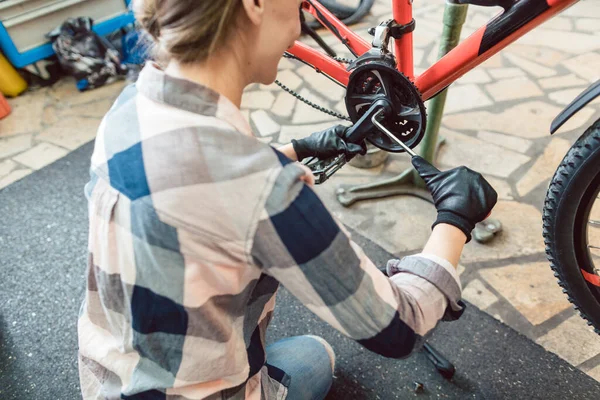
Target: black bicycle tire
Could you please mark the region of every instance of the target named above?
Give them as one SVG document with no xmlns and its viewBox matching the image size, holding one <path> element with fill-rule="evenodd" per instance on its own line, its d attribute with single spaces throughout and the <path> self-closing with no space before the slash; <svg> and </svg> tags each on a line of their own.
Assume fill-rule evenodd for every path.
<svg viewBox="0 0 600 400">
<path fill-rule="evenodd" d="M 575 223 L 589 205 L 591 193 L 595 197 L 600 186 L 600 130 L 600 118 L 585 131 L 570 149 L 557 169 L 549 185 L 543 210 L 543 233 L 547 257 L 554 274 L 568 299 L 584 319 L 600 334 L 600 301 L 597 294 L 593 292 L 581 273 L 579 260 L 589 259 L 589 252 L 587 255 L 576 242 L 577 229 L 584 229 Z"/>
<path fill-rule="evenodd" d="M 350 7 L 338 4 L 335 2 L 324 0 L 320 2 L 346 25 L 351 25 L 356 23 L 363 19 L 368 14 L 375 2 L 375 0 L 361 0 L 358 6 L 354 9 Z M 313 29 L 321 28 L 323 26 L 317 21 L 310 21 L 306 23 Z"/>
</svg>

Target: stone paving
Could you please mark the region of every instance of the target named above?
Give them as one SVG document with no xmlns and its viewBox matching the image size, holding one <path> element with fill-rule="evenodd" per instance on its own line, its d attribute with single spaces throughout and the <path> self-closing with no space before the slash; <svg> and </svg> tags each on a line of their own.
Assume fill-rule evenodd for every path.
<svg viewBox="0 0 600 400">
<path fill-rule="evenodd" d="M 492 216 L 502 221 L 505 230 L 489 244 L 470 243 L 466 248 L 459 269 L 466 299 L 600 381 L 600 340 L 574 311 L 559 288 L 546 260 L 541 232 L 541 210 L 548 181 L 571 144 L 591 122 L 600 117 L 600 102 L 595 102 L 583 110 L 552 137 L 548 133 L 551 120 L 586 86 L 600 77 L 600 1 L 584 0 L 546 23 L 460 79 L 450 90 L 441 132 L 446 139 L 437 160 L 440 168 L 449 168 L 464 164 L 483 173 L 499 192 L 500 200 Z M 9 100 L 14 114 L 0 122 L 0 189 L 45 166 L 92 139 L 100 120 L 124 85 L 118 83 L 87 93 L 78 93 L 72 80 L 65 79 L 52 87 Z M 419 251 L 427 239 L 435 213 L 431 206 L 416 198 L 394 198 L 362 202 L 345 209 L 335 200 L 335 191 L 340 184 L 360 184 L 395 175 L 410 167 L 406 155 L 390 155 L 385 165 L 367 170 L 346 166 L 317 191 L 337 217 L 390 252 L 401 256 Z M 303 104 L 274 85 L 253 85 L 243 97 L 243 111 L 260 140 L 275 146 L 330 126 L 338 121 Z M 344 113 L 343 89 L 304 65 L 285 59 L 280 62 L 279 80 L 312 101 Z M 419 0 L 415 5 L 416 31 L 414 35 L 416 74 L 420 73 L 436 59 L 444 4 L 438 0 Z M 463 32 L 464 38 L 487 21 L 498 10 L 471 6 Z M 379 0 L 366 22 L 355 27 L 366 38 L 366 28 L 390 16 L 389 1 Z M 325 41 L 335 45 L 335 38 L 325 34 Z M 336 44 L 334 48 L 343 53 L 343 46 Z"/>
</svg>

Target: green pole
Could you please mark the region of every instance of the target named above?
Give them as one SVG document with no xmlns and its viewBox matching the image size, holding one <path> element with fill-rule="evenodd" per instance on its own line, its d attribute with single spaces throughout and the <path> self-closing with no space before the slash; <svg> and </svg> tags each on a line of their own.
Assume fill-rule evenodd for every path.
<svg viewBox="0 0 600 400">
<path fill-rule="evenodd" d="M 425 159 L 433 164 L 438 144 L 438 135 L 444 110 L 447 94 L 447 89 L 445 89 L 427 103 L 428 114 L 426 131 L 420 147 L 419 154 Z M 468 8 L 468 4 L 455 4 L 448 0 L 445 6 L 443 22 L 444 26 L 437 58 L 441 58 L 458 45 L 463 25 L 466 19 Z M 417 173 L 413 171 L 414 184 L 420 187 L 425 187 L 424 183 Z"/>
</svg>

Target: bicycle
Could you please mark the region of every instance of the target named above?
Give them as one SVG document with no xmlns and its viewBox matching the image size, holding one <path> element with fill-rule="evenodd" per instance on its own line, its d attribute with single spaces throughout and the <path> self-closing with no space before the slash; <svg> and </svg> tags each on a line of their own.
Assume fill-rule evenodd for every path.
<svg viewBox="0 0 600 400">
<path fill-rule="evenodd" d="M 311 15 L 347 47 L 355 59 L 342 59 L 321 40 L 316 40 L 323 52 L 298 41 L 286 52 L 285 56 L 303 62 L 346 89 L 345 99 L 348 116 L 324 108 L 313 103 L 278 82 L 282 88 L 316 109 L 338 118 L 350 121 L 355 125 L 346 133 L 346 140 L 357 143 L 366 140 L 378 148 L 390 152 L 404 152 L 417 146 L 423 138 L 425 132 L 426 118 L 425 101 L 431 99 L 468 71 L 474 68 L 528 32 L 579 0 L 446 0 L 450 3 L 502 7 L 503 11 L 418 76 L 414 76 L 412 35 L 416 25 L 412 12 L 412 0 L 391 0 L 393 19 L 381 22 L 378 26 L 370 30 L 374 40 L 370 44 L 333 15 L 330 11 L 317 0 L 304 0 L 300 9 Z M 323 183 L 344 165 L 347 160 L 341 156 L 330 160 L 309 160 L 305 163 L 313 170 L 317 183 Z M 307 26 L 303 20 L 303 30 Z"/>
<path fill-rule="evenodd" d="M 582 134 L 569 150 L 556 171 L 549 185 L 543 209 L 543 231 L 548 259 L 561 287 L 580 314 L 600 335 L 600 264 L 595 265 L 594 260 L 598 261 L 600 257 L 600 207 L 596 203 L 600 190 L 600 172 L 598 168 L 600 164 L 600 118 Z M 572 116 L 592 100 L 600 96 L 600 80 L 583 92 L 552 122 L 551 133 L 553 133 Z"/>
</svg>

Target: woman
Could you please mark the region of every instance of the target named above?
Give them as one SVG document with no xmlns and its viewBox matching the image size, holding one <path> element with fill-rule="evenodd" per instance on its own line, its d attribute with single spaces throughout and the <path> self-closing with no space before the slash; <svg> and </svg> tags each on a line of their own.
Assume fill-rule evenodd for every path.
<svg viewBox="0 0 600 400">
<path fill-rule="evenodd" d="M 439 211 L 431 236 L 422 254 L 388 262 L 388 278 L 382 274 L 338 225 L 309 186 L 312 175 L 294 161 L 308 155 L 355 154 L 363 151 L 361 146 L 348 147 L 338 136 L 344 128 L 335 127 L 277 150 L 255 139 L 239 110 L 243 88 L 256 81 L 267 85 L 275 79 L 279 58 L 299 35 L 298 0 L 135 0 L 137 18 L 156 43 L 164 69 L 152 63 L 144 68 L 136 85 L 125 89 L 101 123 L 92 160 L 91 180 L 86 187 L 90 219 L 87 290 L 78 324 L 81 387 L 84 399 L 323 399 L 331 385 L 335 359 L 332 347 L 321 338 L 310 336 L 294 337 L 265 346 L 265 333 L 275 305 L 275 293 L 280 283 L 321 318 L 368 349 L 388 357 L 406 357 L 441 318 L 456 319 L 462 311 L 461 290 L 455 267 L 473 226 L 488 214 L 496 201 L 496 193 L 480 175 L 463 167 L 441 173 L 418 157 L 413 163 L 426 181 Z"/>
</svg>

